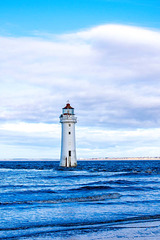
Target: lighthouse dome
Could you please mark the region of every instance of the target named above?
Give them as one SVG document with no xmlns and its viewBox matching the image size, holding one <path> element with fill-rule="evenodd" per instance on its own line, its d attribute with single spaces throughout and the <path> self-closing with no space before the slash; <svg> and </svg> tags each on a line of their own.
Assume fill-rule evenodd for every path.
<svg viewBox="0 0 160 240">
<path fill-rule="evenodd" d="M 74 115 L 74 107 L 73 109 L 69 103 L 67 103 L 65 107 L 62 109 L 62 113 L 65 115 Z"/>
</svg>

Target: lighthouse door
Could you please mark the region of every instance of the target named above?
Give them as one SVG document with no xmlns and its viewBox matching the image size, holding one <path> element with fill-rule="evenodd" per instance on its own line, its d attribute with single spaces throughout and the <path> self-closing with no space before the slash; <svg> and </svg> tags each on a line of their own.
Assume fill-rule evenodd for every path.
<svg viewBox="0 0 160 240">
<path fill-rule="evenodd" d="M 69 167 L 71 167 L 71 151 L 69 149 L 68 155 L 69 155 L 68 159 Z"/>
</svg>

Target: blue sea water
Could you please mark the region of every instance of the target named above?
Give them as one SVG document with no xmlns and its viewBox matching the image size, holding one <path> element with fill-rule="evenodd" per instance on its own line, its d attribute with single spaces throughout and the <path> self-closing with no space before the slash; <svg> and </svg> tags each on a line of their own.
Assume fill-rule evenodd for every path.
<svg viewBox="0 0 160 240">
<path fill-rule="evenodd" d="M 77 168 L 63 168 L 59 167 L 59 162 L 43 161 L 0 161 L 0 239 L 33 240 L 49 240 L 53 239 L 58 240 L 62 239 L 69 240 L 123 239 L 131 239 L 156 240 L 160 239 L 160 161 L 79 161 Z"/>
</svg>

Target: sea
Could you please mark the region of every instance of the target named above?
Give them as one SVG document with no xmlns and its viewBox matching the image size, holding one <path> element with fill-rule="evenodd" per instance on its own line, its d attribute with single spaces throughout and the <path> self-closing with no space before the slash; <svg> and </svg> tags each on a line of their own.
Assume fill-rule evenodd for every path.
<svg viewBox="0 0 160 240">
<path fill-rule="evenodd" d="M 121 239 L 160 240 L 160 161 L 79 161 L 77 168 L 65 168 L 59 167 L 59 161 L 31 161 L 0 161 L 0 239 L 33 240 L 98 240 L 109 239 L 117 240 Z"/>
</svg>

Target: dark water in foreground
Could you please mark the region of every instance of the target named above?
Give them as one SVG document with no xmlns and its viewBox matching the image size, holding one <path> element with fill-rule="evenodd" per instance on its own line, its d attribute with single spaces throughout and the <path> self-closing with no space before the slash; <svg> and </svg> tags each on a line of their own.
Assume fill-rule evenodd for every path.
<svg viewBox="0 0 160 240">
<path fill-rule="evenodd" d="M 0 239 L 35 240 L 65 239 L 70 240 L 75 240 L 116 239 L 141 239 L 145 240 L 152 239 L 156 240 L 160 239 L 160 161 L 109 161 L 79 162 L 77 168 L 67 169 L 59 168 L 59 162 L 31 162 L 0 162 Z"/>
</svg>

